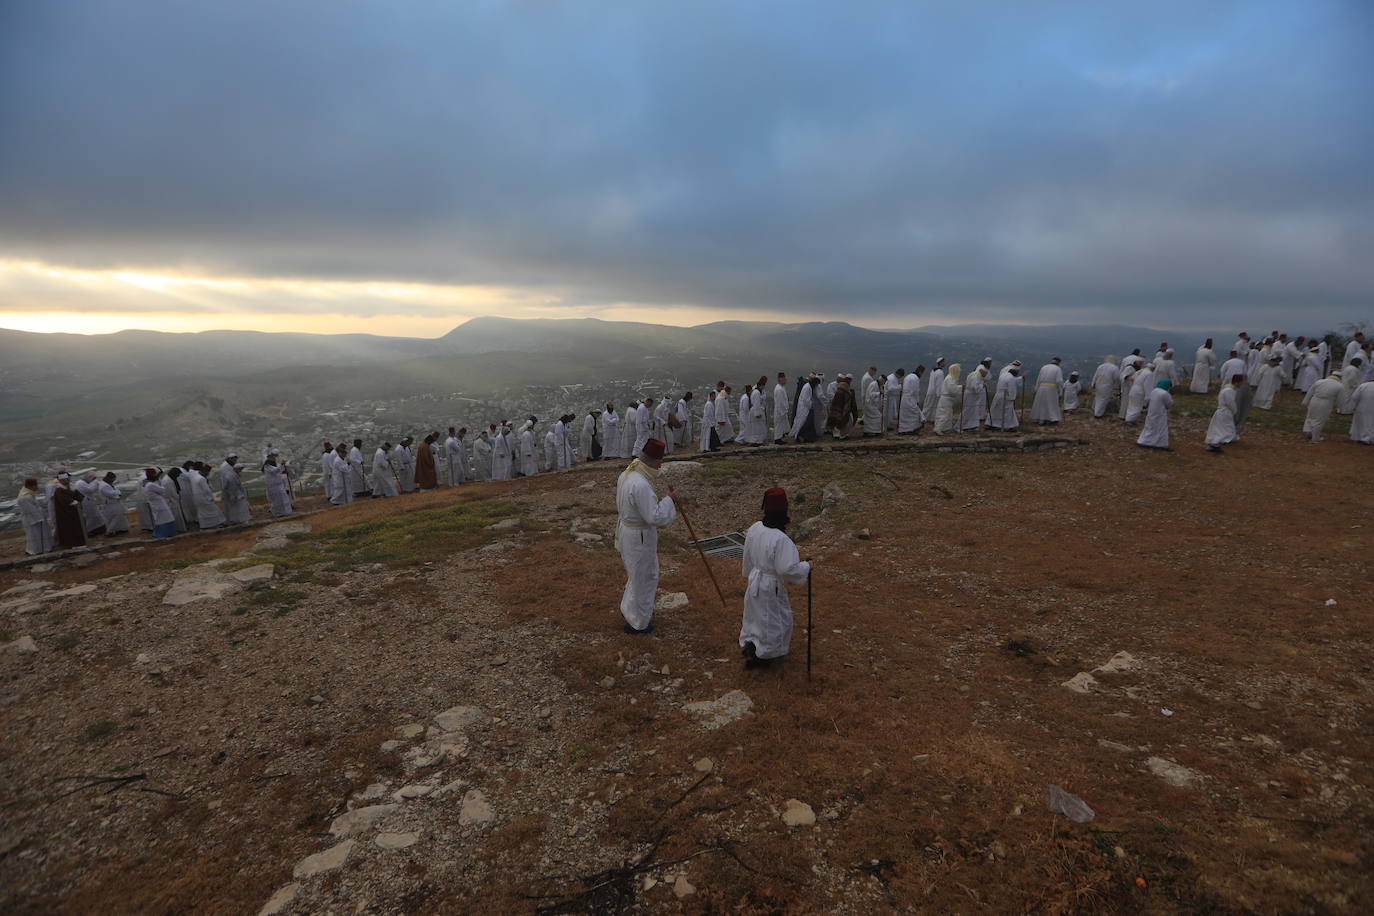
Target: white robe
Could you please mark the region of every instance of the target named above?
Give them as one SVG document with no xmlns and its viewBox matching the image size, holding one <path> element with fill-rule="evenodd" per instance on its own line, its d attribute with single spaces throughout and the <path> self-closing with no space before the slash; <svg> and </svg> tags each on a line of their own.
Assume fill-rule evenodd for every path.
<svg viewBox="0 0 1374 916">
<path fill-rule="evenodd" d="M 658 528 L 671 524 L 677 517 L 675 503 L 669 498 L 658 499 L 649 477 L 639 471 L 626 468 L 619 477 L 616 497 L 619 519 L 617 529 L 617 544 L 626 572 L 627 580 L 622 596 L 620 611 L 626 622 L 635 629 L 645 629 L 652 621 L 659 574 L 659 563 L 657 553 Z"/>
<path fill-rule="evenodd" d="M 635 423 L 635 437 L 631 453 L 632 457 L 640 457 L 645 443 L 651 438 L 652 420 L 652 413 L 646 404 L 641 403 L 636 410 Z"/>
<path fill-rule="evenodd" d="M 1164 448 L 1169 447 L 1169 428 L 1168 421 L 1169 409 L 1173 403 L 1173 398 L 1168 390 L 1156 387 L 1150 391 L 1147 401 L 1148 404 L 1144 426 L 1137 440 L 1137 445 Z"/>
<path fill-rule="evenodd" d="M 1154 388 L 1155 374 L 1152 369 L 1146 368 L 1139 371 L 1134 378 L 1128 399 L 1128 405 L 1125 422 L 1133 424 L 1139 421 L 1146 408 L 1150 393 Z"/>
<path fill-rule="evenodd" d="M 740 648 L 753 642 L 756 656 L 761 659 L 778 658 L 788 654 L 793 627 L 793 617 L 786 585 L 805 583 L 810 573 L 810 564 L 800 560 L 796 545 L 783 531 L 767 527 L 759 520 L 747 530 L 742 561 L 742 574 L 746 581 L 743 616 L 739 639 Z"/>
<path fill-rule="evenodd" d="M 1065 382 L 1063 390 L 1062 411 L 1067 412 L 1077 410 L 1079 405 L 1078 397 L 1081 387 L 1081 381 L 1077 379 Z"/>
<path fill-rule="evenodd" d="M 554 430 L 551 428 L 545 433 L 544 442 L 545 472 L 551 472 L 557 470 L 557 454 Z"/>
<path fill-rule="evenodd" d="M 706 452 L 711 449 L 710 436 L 711 431 L 716 427 L 716 401 L 707 399 L 703 406 L 703 414 L 701 426 L 701 434 L 699 447 L 701 451 Z"/>
<path fill-rule="evenodd" d="M 216 502 L 208 480 L 197 471 L 192 470 L 187 472 L 195 505 L 198 522 L 201 529 L 207 529 L 222 526 L 227 522 L 225 516 Z"/>
<path fill-rule="evenodd" d="M 816 393 L 810 384 L 804 384 L 798 397 L 796 416 L 788 433 L 795 439 L 799 436 L 806 423 L 812 422 L 812 414 L 816 399 Z"/>
<path fill-rule="evenodd" d="M 364 458 L 359 447 L 355 446 L 349 450 L 347 463 L 348 477 L 352 495 L 356 496 L 368 492 L 369 488 L 364 472 Z"/>
<path fill-rule="evenodd" d="M 1374 381 L 1367 381 L 1358 386 L 1353 397 L 1353 415 L 1350 430 L 1350 438 L 1354 441 L 1366 444 L 1374 444 Z"/>
<path fill-rule="evenodd" d="M 662 398 L 656 405 L 652 413 L 650 432 L 650 438 L 655 438 L 663 442 L 665 446 L 665 454 L 672 454 L 674 450 L 675 437 L 668 421 L 669 416 L 672 411 L 672 406 L 666 398 Z"/>
<path fill-rule="evenodd" d="M 521 474 L 525 476 L 535 476 L 538 472 L 538 462 L 533 429 L 525 428 L 520 434 L 518 441 L 518 455 Z"/>
<path fill-rule="evenodd" d="M 934 433 L 942 435 L 954 430 L 956 417 L 963 400 L 963 385 L 955 378 L 951 376 L 946 376 L 941 385 L 939 401 L 934 423 Z"/>
<path fill-rule="evenodd" d="M 773 441 L 781 440 L 790 431 L 790 421 L 789 417 L 790 405 L 790 397 L 784 385 L 776 384 L 773 390 Z"/>
<path fill-rule="evenodd" d="M 693 440 L 691 429 L 691 413 L 689 403 L 684 399 L 679 399 L 676 408 L 676 417 L 680 425 L 674 432 L 677 446 L 684 450 Z"/>
<path fill-rule="evenodd" d="M 888 375 L 886 384 L 882 422 L 884 432 L 898 419 L 902 397 L 904 396 L 903 387 L 904 375 L 901 379 L 894 373 Z"/>
<path fill-rule="evenodd" d="M 351 481 L 350 465 L 345 456 L 339 455 L 336 450 L 331 459 L 331 468 L 333 495 L 331 502 L 336 505 L 350 504 L 355 498 Z"/>
<path fill-rule="evenodd" d="M 1037 378 L 1035 397 L 1032 406 L 1031 417 L 1034 421 L 1054 423 L 1062 420 L 1062 409 L 1060 405 L 1061 390 L 1064 383 L 1064 377 L 1061 367 L 1053 362 L 1042 367 Z"/>
<path fill-rule="evenodd" d="M 474 476 L 476 481 L 481 482 L 492 479 L 492 461 L 493 445 L 486 431 L 483 431 L 474 442 Z"/>
<path fill-rule="evenodd" d="M 335 451 L 332 449 L 322 452 L 320 459 L 321 463 L 321 474 L 322 484 L 328 501 L 332 503 L 340 502 L 335 498 L 334 485 L 335 481 L 334 464 Z"/>
<path fill-rule="evenodd" d="M 1361 376 L 1363 371 L 1363 366 L 1347 365 L 1344 369 L 1340 370 L 1342 378 L 1343 390 L 1337 401 L 1337 412 L 1346 415 L 1351 414 L 1353 410 L 1353 396 L 1360 383 Z"/>
<path fill-rule="evenodd" d="M 924 424 L 924 414 L 922 410 L 920 392 L 921 379 L 914 371 L 906 375 L 902 381 L 902 392 L 899 404 L 898 419 L 898 433 L 909 433 L 919 431 Z"/>
<path fill-rule="evenodd" d="M 1252 406 L 1259 409 L 1270 410 L 1273 406 L 1274 397 L 1280 389 L 1282 380 L 1282 371 L 1281 366 L 1267 364 L 1258 371 L 1258 384 L 1255 390 Z"/>
<path fill-rule="evenodd" d="M 1302 357 L 1294 386 L 1297 390 L 1305 392 L 1321 377 L 1322 369 L 1322 361 L 1318 354 L 1309 352 Z"/>
<path fill-rule="evenodd" d="M 1343 386 L 1341 382 L 1331 378 L 1327 378 L 1318 381 L 1312 385 L 1304 398 L 1303 403 L 1308 409 L 1303 430 L 1313 441 L 1322 441 L 1322 430 L 1334 409 L 1337 399 L 1343 390 Z"/>
<path fill-rule="evenodd" d="M 1100 418 L 1104 416 L 1110 401 L 1121 380 L 1121 370 L 1115 363 L 1103 362 L 1095 371 L 1090 384 L 1094 392 L 1092 411 L 1094 417 Z"/>
<path fill-rule="evenodd" d="M 593 414 L 588 413 L 584 418 L 581 432 L 580 445 L 583 461 L 591 460 L 595 457 L 594 452 L 594 441 L 596 437 L 597 420 Z"/>
<path fill-rule="evenodd" d="M 928 385 L 926 397 L 923 406 L 923 413 L 925 417 L 933 421 L 937 417 L 939 402 L 943 392 L 943 384 L 947 374 L 945 369 L 938 368 L 933 371 Z"/>
<path fill-rule="evenodd" d="M 636 425 L 637 407 L 627 406 L 620 420 L 620 442 L 617 457 L 624 458 L 632 457 L 636 431 Z"/>
<path fill-rule="evenodd" d="M 466 464 L 465 447 L 460 439 L 455 435 L 446 438 L 444 445 L 444 451 L 448 468 L 449 486 L 458 486 L 466 481 L 468 474 Z"/>
<path fill-rule="evenodd" d="M 219 468 L 222 501 L 224 505 L 224 513 L 229 522 L 237 524 L 246 524 L 252 519 L 244 486 L 239 472 L 226 461 Z M 158 524 L 155 510 L 154 512 L 154 523 Z"/>
<path fill-rule="evenodd" d="M 573 436 L 574 436 L 570 420 L 566 423 L 560 423 L 562 430 L 561 436 L 556 432 L 555 441 L 560 450 L 558 455 L 559 467 L 572 467 L 577 461 L 574 453 Z"/>
<path fill-rule="evenodd" d="M 718 392 L 716 404 L 717 431 L 721 444 L 735 440 L 737 428 L 733 416 L 735 408 L 730 395 L 722 390 Z"/>
<path fill-rule="evenodd" d="M 1170 379 L 1176 387 L 1179 382 L 1177 364 L 1173 359 L 1167 357 L 1156 361 L 1155 375 L 1157 380 Z"/>
<path fill-rule="evenodd" d="M 1204 346 L 1196 350 L 1195 361 L 1190 389 L 1193 393 L 1207 393 L 1212 375 L 1212 371 L 1216 364 L 1216 357 L 1211 349 Z M 1223 385 L 1228 385 L 1229 381 L 1222 379 Z"/>
<path fill-rule="evenodd" d="M 1229 385 L 1231 381 L 1231 377 L 1236 374 L 1247 376 L 1247 370 L 1245 361 L 1239 357 L 1229 358 L 1222 364 L 1219 374 L 1219 380 L 1222 385 Z"/>
<path fill-rule="evenodd" d="M 501 427 L 492 446 L 492 463 L 491 480 L 508 480 L 512 478 L 513 458 L 513 445 L 511 433 L 509 427 Z"/>
<path fill-rule="evenodd" d="M 128 532 L 130 528 L 126 506 L 121 492 L 111 484 L 100 480 L 99 485 L 107 535 L 113 535 Z M 169 490 L 169 498 L 175 488 L 170 479 L 165 487 Z M 174 518 L 176 513 L 173 507 Z"/>
<path fill-rule="evenodd" d="M 48 520 L 44 507 L 39 504 L 35 496 L 30 495 L 19 498 L 16 503 L 25 532 L 26 540 L 26 554 L 36 555 L 52 551 L 54 544 L 53 532 Z"/>
<path fill-rule="evenodd" d="M 405 493 L 413 492 L 415 488 L 415 458 L 411 447 L 400 445 L 393 450 L 393 465 L 396 469 L 400 482 L 400 492 Z"/>
<path fill-rule="evenodd" d="M 80 515 L 83 521 L 84 531 L 88 539 L 105 528 L 105 520 L 99 488 L 100 480 L 81 480 L 76 481 L 73 488 L 83 496 L 83 500 L 78 504 Z"/>
<path fill-rule="evenodd" d="M 399 495 L 399 483 L 387 450 L 380 447 L 374 453 L 372 465 L 374 495 L 384 499 Z"/>
<path fill-rule="evenodd" d="M 1361 353 L 1362 346 L 1361 342 L 1352 338 L 1347 344 L 1342 361 L 1342 368 L 1347 367 L 1353 359 Z"/>
<path fill-rule="evenodd" d="M 176 521 L 168 503 L 167 493 L 161 479 L 154 481 L 145 479 L 142 486 L 149 509 L 152 515 L 154 528 Z M 244 503 L 246 507 L 246 498 Z"/>
<path fill-rule="evenodd" d="M 1016 406 L 1016 393 L 1019 377 L 1004 372 L 999 377 L 987 423 L 988 428 L 1012 431 L 1018 429 L 1019 421 Z"/>
<path fill-rule="evenodd" d="M 601 421 L 601 436 L 604 458 L 620 458 L 620 417 L 612 410 L 608 410 L 603 413 Z"/>
<path fill-rule="evenodd" d="M 749 435 L 750 429 L 747 419 L 751 411 L 751 400 L 747 391 L 741 394 L 738 401 L 738 415 L 741 419 L 741 424 L 737 438 L 741 444 L 752 444 L 752 440 Z"/>
<path fill-rule="evenodd" d="M 1123 420 L 1127 417 L 1130 395 L 1138 369 L 1130 365 L 1122 367 L 1120 382 L 1120 392 L 1118 408 L 1118 417 Z"/>
<path fill-rule="evenodd" d="M 987 377 L 976 369 L 969 374 L 964 383 L 960 424 L 960 430 L 977 430 L 986 417 L 988 402 L 987 393 Z"/>
<path fill-rule="evenodd" d="M 269 510 L 272 515 L 277 517 L 289 515 L 294 509 L 287 481 L 289 475 L 284 466 L 263 464 L 262 471 L 266 486 L 266 493 L 269 505 Z"/>
<path fill-rule="evenodd" d="M 1236 418 L 1238 409 L 1236 389 L 1227 383 L 1219 391 L 1216 408 L 1205 434 L 1205 444 L 1210 447 L 1218 447 L 1238 440 Z"/>
</svg>

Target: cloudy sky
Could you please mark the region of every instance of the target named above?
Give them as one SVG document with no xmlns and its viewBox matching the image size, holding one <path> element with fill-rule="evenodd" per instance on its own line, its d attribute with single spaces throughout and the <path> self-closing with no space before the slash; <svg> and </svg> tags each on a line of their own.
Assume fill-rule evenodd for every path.
<svg viewBox="0 0 1374 916">
<path fill-rule="evenodd" d="M 44 0 L 0 4 L 0 326 L 58 330 L 252 328 L 438 335 L 470 315 L 591 316 L 689 324 L 721 318 L 843 319 L 881 328 L 959 322 L 1115 322 L 1172 327 L 1288 327 L 1307 332 L 1374 315 L 1374 2 L 1310 0 L 811 2 L 805 0 L 348 2 L 341 0 Z"/>
</svg>

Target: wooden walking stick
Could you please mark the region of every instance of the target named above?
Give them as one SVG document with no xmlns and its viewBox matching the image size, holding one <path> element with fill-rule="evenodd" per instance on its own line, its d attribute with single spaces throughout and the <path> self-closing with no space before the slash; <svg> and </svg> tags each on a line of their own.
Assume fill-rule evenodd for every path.
<svg viewBox="0 0 1374 916">
<path fill-rule="evenodd" d="M 690 535 L 709 576 L 724 610 L 729 610 L 713 571 L 709 564 L 691 523 L 683 507 L 676 499 L 676 491 L 670 487 L 669 492 L 674 498 L 675 506 L 686 524 Z"/>
<path fill-rule="evenodd" d="M 812 636 L 813 628 L 812 605 L 812 578 L 811 571 L 809 568 L 807 582 L 808 611 L 807 628 L 807 676 L 808 682 L 811 678 L 812 662 Z"/>
</svg>

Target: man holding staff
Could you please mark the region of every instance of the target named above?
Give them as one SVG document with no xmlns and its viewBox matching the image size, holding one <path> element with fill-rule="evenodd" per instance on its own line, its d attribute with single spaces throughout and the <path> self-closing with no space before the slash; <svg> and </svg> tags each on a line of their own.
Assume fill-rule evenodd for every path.
<svg viewBox="0 0 1374 916">
<path fill-rule="evenodd" d="M 617 528 L 617 545 L 626 569 L 627 579 L 620 606 L 625 632 L 633 634 L 646 634 L 652 631 L 652 621 L 659 574 L 657 551 L 657 530 L 673 522 L 677 517 L 677 505 L 683 501 L 670 484 L 666 498 L 658 499 L 654 489 L 654 482 L 661 465 L 666 446 L 660 439 L 648 439 L 641 447 L 639 456 L 619 476 L 616 498 L 619 520 Z"/>
</svg>

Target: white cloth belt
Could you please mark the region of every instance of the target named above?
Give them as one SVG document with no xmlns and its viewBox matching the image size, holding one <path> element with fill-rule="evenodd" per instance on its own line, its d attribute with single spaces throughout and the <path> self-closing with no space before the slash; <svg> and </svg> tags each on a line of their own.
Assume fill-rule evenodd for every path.
<svg viewBox="0 0 1374 916">
<path fill-rule="evenodd" d="M 622 517 L 619 521 L 621 525 L 634 530 L 650 530 L 653 526 L 642 522 L 630 520 Z"/>
<path fill-rule="evenodd" d="M 776 592 L 779 581 L 775 575 L 764 572 L 757 567 L 750 572 L 745 593 L 756 597 L 763 593 L 765 588 L 771 588 Z"/>
</svg>

